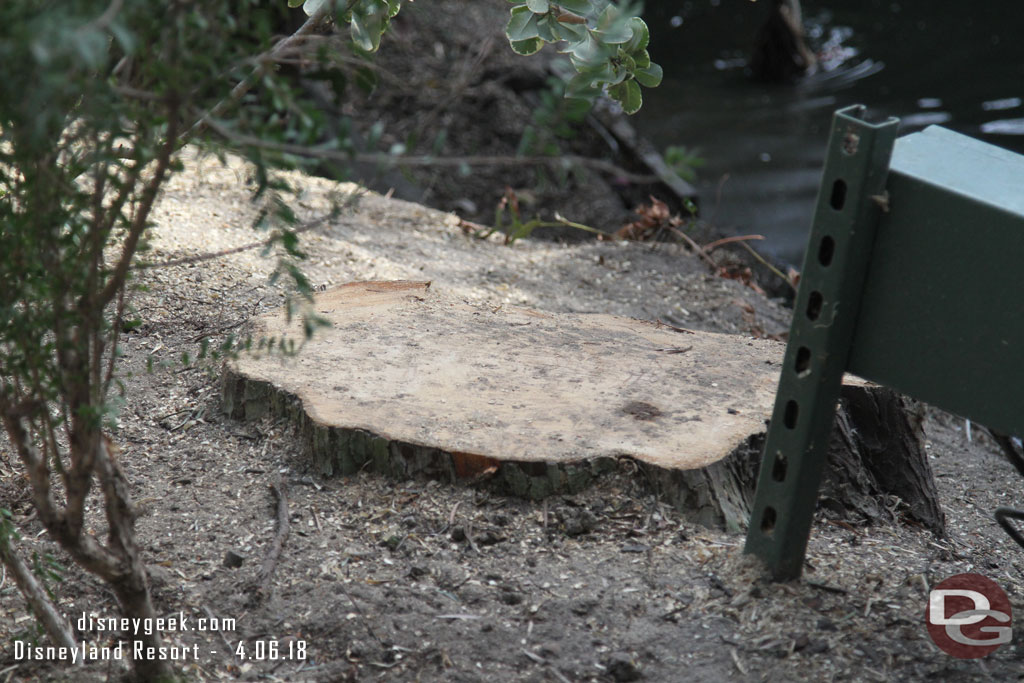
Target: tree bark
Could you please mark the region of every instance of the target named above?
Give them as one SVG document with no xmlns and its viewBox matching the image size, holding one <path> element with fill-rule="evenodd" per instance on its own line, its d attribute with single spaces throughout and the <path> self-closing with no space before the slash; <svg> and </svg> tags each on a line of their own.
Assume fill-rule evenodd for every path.
<svg viewBox="0 0 1024 683">
<path fill-rule="evenodd" d="M 134 532 L 135 512 L 126 480 L 116 460 L 116 449 L 104 434 L 96 459 L 97 476 L 104 495 L 109 531 L 108 545 L 120 559 L 119 572 L 105 577 L 117 596 L 124 616 L 133 619 L 142 619 L 142 623 L 155 624 L 156 614 L 152 604 L 146 571 Z M 135 653 L 135 642 L 140 642 L 143 649 L 143 657 L 133 660 L 134 674 L 141 681 L 173 680 L 174 672 L 169 662 L 158 655 L 163 643 L 162 633 L 157 628 L 144 628 L 131 635 L 132 652 Z"/>
<path fill-rule="evenodd" d="M 17 554 L 9 536 L 6 539 L 0 539 L 0 560 L 10 571 L 20 591 L 25 598 L 34 614 L 55 646 L 72 649 L 77 646 L 70 626 L 51 601 L 44 588 Z"/>
<path fill-rule="evenodd" d="M 829 454 L 819 493 L 819 510 L 828 518 L 857 525 L 907 522 L 920 525 L 941 536 L 945 534 L 944 517 L 938 502 L 934 477 L 923 446 L 923 430 L 915 403 L 885 387 L 846 385 L 842 390 L 831 438 Z M 578 492 L 600 477 L 619 469 L 614 460 L 603 457 L 564 463 L 517 462 L 416 444 L 354 428 L 328 427 L 311 420 L 295 397 L 260 380 L 251 380 L 228 370 L 224 379 L 225 410 L 231 415 L 249 420 L 268 413 L 293 420 L 301 439 L 309 445 L 311 459 L 326 474 L 369 467 L 383 474 L 402 478 L 420 476 L 487 483 L 501 493 L 533 498 Z M 697 523 L 740 531 L 747 525 L 753 502 L 765 435 L 756 432 L 723 459 L 698 469 L 674 469 L 635 459 L 636 471 L 656 495 Z"/>
<path fill-rule="evenodd" d="M 939 535 L 945 534 L 945 518 L 940 506 L 933 474 L 923 443 L 922 417 L 917 403 L 888 388 L 846 386 L 843 390 L 830 444 L 829 462 L 821 488 L 819 506 L 830 514 L 847 521 L 865 523 L 888 523 L 903 521 L 919 524 Z"/>
<path fill-rule="evenodd" d="M 27 470 L 34 493 L 34 503 L 39 518 L 51 536 L 80 566 L 101 578 L 109 584 L 117 597 L 124 617 L 147 620 L 152 625 L 156 618 L 149 591 L 147 575 L 140 554 L 134 531 L 135 516 L 127 483 L 116 461 L 116 448 L 104 434 L 95 443 L 92 459 L 105 502 L 107 520 L 109 527 L 107 544 L 100 543 L 96 537 L 84 531 L 81 524 L 68 524 L 69 517 L 82 519 L 82 510 L 69 510 L 72 500 L 62 507 L 56 502 L 50 486 L 50 472 L 43 454 L 35 448 L 22 422 L 22 416 L 8 412 L 3 415 L 5 427 Z M 141 681 L 173 680 L 174 672 L 169 662 L 156 656 L 163 644 L 161 633 L 154 628 L 143 628 L 140 633 L 128 634 L 134 653 L 134 641 L 140 641 L 143 648 L 153 648 L 152 655 L 134 661 L 134 676 Z M 63 645 L 67 639 L 58 628 L 52 632 L 45 610 L 38 614 L 56 644 Z M 72 447 L 87 448 L 94 443 L 91 439 L 72 439 Z M 71 461 L 81 463 L 86 454 L 73 451 Z M 77 499 L 77 505 L 84 505 L 84 494 Z M 25 593 L 26 598 L 32 603 L 32 592 Z M 26 583 L 24 588 L 33 589 L 32 583 Z M 83 482 L 84 491 L 88 490 L 88 484 Z M 3 559 L 10 567 L 6 553 Z"/>
</svg>

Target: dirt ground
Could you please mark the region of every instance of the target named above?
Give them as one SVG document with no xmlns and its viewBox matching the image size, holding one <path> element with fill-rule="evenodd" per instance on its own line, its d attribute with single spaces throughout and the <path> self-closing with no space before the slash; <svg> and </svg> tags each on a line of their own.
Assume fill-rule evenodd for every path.
<svg viewBox="0 0 1024 683">
<path fill-rule="evenodd" d="M 150 287 L 134 303 L 146 323 L 122 339 L 128 396 L 114 439 L 143 514 L 137 524 L 159 614 L 184 616 L 189 630 L 166 632 L 170 644 L 199 649 L 178 663 L 185 675 L 198 680 L 442 680 L 446 681 L 1019 680 L 1024 657 L 1019 638 L 983 660 L 956 660 L 940 652 L 927 635 L 923 617 L 928 587 L 957 572 L 978 571 L 1002 584 L 1018 613 L 1024 606 L 1024 554 L 992 521 L 993 508 L 1024 500 L 1024 485 L 978 429 L 968 441 L 962 420 L 932 411 L 926 422 L 928 445 L 948 522 L 947 539 L 907 526 L 866 528 L 818 521 L 811 538 L 804 580 L 786 584 L 769 583 L 741 552 L 743 535 L 700 527 L 650 496 L 631 461 L 581 494 L 533 502 L 496 496 L 483 487 L 428 480 L 394 481 L 370 474 L 326 480 L 313 475 L 287 423 L 240 423 L 221 416 L 218 366 L 187 368 L 173 362 L 185 351 L 195 355 L 202 335 L 218 341 L 254 314 L 282 301 L 265 279 L 274 262 L 251 249 L 221 258 L 141 270 L 139 279 Z M 465 236 L 451 216 L 369 193 L 341 217 L 303 234 L 311 258 L 304 268 L 318 287 L 363 279 L 421 278 L 474 300 L 523 303 L 546 310 L 595 311 L 684 321 L 688 327 L 761 335 L 785 325 L 785 310 L 735 281 L 716 277 L 690 253 L 670 245 L 597 242 L 571 245 L 525 240 L 510 247 Z M 173 179 L 157 211 L 151 260 L 159 262 L 252 243 L 243 167 L 190 159 L 190 173 Z M 9 580 L 0 585 L 0 675 L 5 680 L 109 680 L 123 673 L 119 663 L 100 662 L 78 671 L 45 661 L 17 662 L 11 636 L 32 627 L 22 601 Z M 110 591 L 55 552 L 65 569 L 55 590 L 68 617 L 117 615 Z M 4 499 L 23 534 L 22 553 L 53 551 L 33 515 L 24 483 L 6 450 L 0 465 Z M 285 484 L 289 527 L 269 600 L 255 601 L 251 589 L 278 528 L 270 483 L 279 475 Z M 356 189 L 309 177 L 299 213 L 304 220 L 323 214 L 332 194 Z M 199 618 L 234 619 L 221 630 L 201 630 Z M 148 356 L 169 367 L 146 373 Z M 100 646 L 109 634 L 79 633 Z"/>
<path fill-rule="evenodd" d="M 947 520 L 948 536 L 941 539 L 910 525 L 867 527 L 816 520 L 802 581 L 770 583 L 742 552 L 743 534 L 702 527 L 652 497 L 632 461 L 580 494 L 533 502 L 497 496 L 485 487 L 430 480 L 395 481 L 368 473 L 342 478 L 316 477 L 287 424 L 270 420 L 245 424 L 222 416 L 218 365 L 181 366 L 181 352 L 196 356 L 203 336 L 217 343 L 256 313 L 281 304 L 282 295 L 266 283 L 274 262 L 252 249 L 222 257 L 140 270 L 135 307 L 145 323 L 122 338 L 127 399 L 113 437 L 142 513 L 137 525 L 159 615 L 185 617 L 186 629 L 165 631 L 168 644 L 180 647 L 179 671 L 193 680 L 356 681 L 806 681 L 975 680 L 1024 681 L 1022 637 L 981 660 L 957 660 L 937 649 L 926 632 L 924 614 L 929 588 L 952 574 L 978 571 L 1002 585 L 1018 615 L 1024 611 L 1024 554 L 991 519 L 995 507 L 1024 503 L 1024 483 L 979 428 L 968 438 L 963 420 L 931 409 L 925 423 L 927 443 Z M 673 244 L 521 241 L 510 247 L 466 236 L 455 216 L 365 193 L 343 214 L 304 233 L 305 271 L 318 288 L 365 279 L 424 279 L 470 300 L 525 305 L 552 311 L 613 313 L 715 331 L 761 336 L 785 332 L 787 311 L 739 282 L 717 277 L 691 253 Z M 171 181 L 157 211 L 150 260 L 158 264 L 255 242 L 244 166 L 189 158 L 189 172 Z M 64 568 L 52 586 L 73 625 L 82 615 L 117 616 L 115 600 L 101 582 L 79 571 L 44 536 L 7 442 L 0 441 L 0 499 L 22 532 L 22 555 L 51 553 Z M 34 623 L 10 578 L 0 576 L 0 681 L 116 680 L 126 671 L 122 662 L 96 662 L 81 670 L 50 661 L 19 661 L 13 637 L 30 633 Z M 257 600 L 252 588 L 279 530 L 271 485 L 279 476 L 285 492 L 289 527 L 267 600 Z M 305 192 L 296 205 L 303 222 L 325 215 L 333 198 L 358 194 L 354 187 L 294 176 Z M 442 176 L 431 186 L 443 209 L 476 208 L 475 221 L 494 211 L 484 200 L 457 201 L 458 177 Z M 581 186 L 551 186 L 549 193 L 587 205 Z M 98 646 L 118 639 L 87 628 L 75 634 Z M 505 183 L 489 176 L 477 182 L 498 200 Z M 396 26 L 396 42 L 413 40 L 406 24 Z"/>
</svg>

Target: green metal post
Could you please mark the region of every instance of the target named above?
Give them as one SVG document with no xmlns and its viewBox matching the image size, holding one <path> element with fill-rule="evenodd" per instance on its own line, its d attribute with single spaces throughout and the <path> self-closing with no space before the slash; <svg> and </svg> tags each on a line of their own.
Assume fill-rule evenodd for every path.
<svg viewBox="0 0 1024 683">
<path fill-rule="evenodd" d="M 875 125 L 864 120 L 864 107 L 858 105 L 840 110 L 835 114 L 812 231 L 806 254 L 777 395 L 761 465 L 745 550 L 762 558 L 778 580 L 800 577 L 836 406 L 857 317 L 862 287 L 872 250 L 878 218 L 885 201 L 884 188 L 898 122 L 895 118 Z"/>
</svg>

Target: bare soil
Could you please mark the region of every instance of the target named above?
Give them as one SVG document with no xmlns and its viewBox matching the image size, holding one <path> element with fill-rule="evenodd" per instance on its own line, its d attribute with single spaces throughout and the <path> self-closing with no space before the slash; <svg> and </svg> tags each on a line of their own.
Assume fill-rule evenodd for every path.
<svg viewBox="0 0 1024 683">
<path fill-rule="evenodd" d="M 266 283 L 274 262 L 252 249 L 224 257 L 140 270 L 134 304 L 145 323 L 122 338 L 126 400 L 113 437 L 142 513 L 137 524 L 158 613 L 185 616 L 186 629 L 165 631 L 168 644 L 191 649 L 177 663 L 183 675 L 194 680 L 356 681 L 760 681 L 1024 680 L 1022 637 L 981 660 L 957 660 L 937 649 L 926 632 L 924 614 L 929 588 L 952 574 L 978 571 L 1004 587 L 1017 614 L 1024 613 L 1024 553 L 994 524 L 992 510 L 1024 501 L 1024 484 L 980 428 L 967 437 L 964 420 L 929 409 L 924 427 L 949 531 L 944 539 L 910 525 L 867 527 L 818 517 L 801 582 L 772 584 L 742 551 L 743 534 L 702 527 L 653 497 L 630 460 L 585 492 L 533 502 L 498 496 L 485 487 L 430 480 L 395 481 L 370 473 L 330 479 L 315 475 L 288 424 L 270 421 L 240 423 L 221 415 L 219 365 L 178 363 L 183 352 L 197 357 L 203 336 L 218 344 L 256 313 L 282 304 L 282 294 Z M 317 287 L 369 279 L 427 279 L 470 300 L 569 312 L 603 312 L 751 336 L 780 335 L 787 328 L 787 311 L 739 282 L 718 277 L 690 252 L 671 244 L 518 242 L 512 247 L 468 237 L 453 216 L 366 192 L 346 213 L 303 234 L 306 272 Z M 187 172 L 169 183 L 156 215 L 151 262 L 164 262 L 249 244 L 255 240 L 244 167 L 189 157 Z M 23 537 L 18 547 L 24 555 L 51 553 L 64 568 L 52 586 L 73 625 L 81 615 L 117 616 L 115 599 L 100 581 L 79 571 L 43 535 L 13 453 L 0 441 L 0 505 L 10 509 Z M 98 661 L 79 669 L 58 661 L 18 661 L 13 636 L 30 634 L 34 624 L 10 578 L 0 577 L 0 680 L 116 680 L 126 672 L 125 662 Z M 333 195 L 359 194 L 355 187 L 293 176 L 306 193 L 296 204 L 301 221 L 326 214 Z M 258 591 L 262 564 L 276 542 L 281 548 L 267 596 Z M 86 629 L 75 634 L 100 647 L 124 636 Z M 281 533 L 273 485 L 284 492 L 289 534 Z M 93 528 L 103 536 L 103 522 L 97 513 Z M 551 191 L 575 197 L 579 187 Z M 222 619 L 219 630 L 198 619 Z"/>
<path fill-rule="evenodd" d="M 174 362 L 184 351 L 196 356 L 201 336 L 217 342 L 256 313 L 282 301 L 265 282 L 273 263 L 253 249 L 221 258 L 142 270 L 138 278 L 150 288 L 134 299 L 145 324 L 123 337 L 127 398 L 114 439 L 143 514 L 137 524 L 159 614 L 185 616 L 188 630 L 166 632 L 169 644 L 199 648 L 178 664 L 193 679 L 529 681 L 912 680 L 1018 680 L 1024 661 L 1019 639 L 981 661 L 956 660 L 939 651 L 927 635 L 923 616 L 928 588 L 954 573 L 977 571 L 1002 584 L 1018 612 L 1022 605 L 1024 555 L 992 522 L 992 509 L 1024 499 L 1023 484 L 978 428 L 968 441 L 963 421 L 932 410 L 926 421 L 927 437 L 950 533 L 943 539 L 911 526 L 869 527 L 819 521 L 812 534 L 804 580 L 787 584 L 770 583 L 741 551 L 742 535 L 698 526 L 649 495 L 632 462 L 578 495 L 534 503 L 495 495 L 483 487 L 425 480 L 395 481 L 371 474 L 325 480 L 313 474 L 287 423 L 240 423 L 221 416 L 218 365 L 183 366 Z M 690 253 L 670 245 L 603 243 L 565 245 L 525 240 L 510 247 L 465 236 L 454 217 L 368 193 L 347 214 L 306 233 L 307 271 L 317 286 L 370 278 L 427 278 L 471 300 L 524 303 L 546 310 L 602 312 L 683 320 L 688 326 L 751 335 L 784 326 L 785 311 L 737 282 L 716 277 Z M 159 262 L 251 243 L 253 207 L 245 202 L 244 167 L 194 159 L 168 187 L 156 216 L 151 260 Z M 77 570 L 41 536 L 24 483 L 7 448 L 0 464 L 4 498 L 23 534 L 22 552 L 52 552 L 65 568 L 55 590 L 68 617 L 117 615 L 114 599 L 101 583 Z M 97 662 L 80 671 L 49 661 L 18 662 L 10 637 L 33 626 L 10 581 L 0 582 L 0 671 L 7 680 L 104 680 L 122 675 L 122 662 Z M 277 500 L 269 488 L 279 477 L 286 496 L 288 529 L 267 597 L 254 590 L 265 555 L 278 537 Z M 324 180 L 292 178 L 303 182 L 302 219 L 323 215 L 332 193 L 356 191 Z M 235 621 L 222 630 L 199 630 L 199 619 L 210 615 Z M 95 645 L 111 641 L 110 633 L 79 633 Z M 159 367 L 146 373 L 150 355 Z"/>
</svg>

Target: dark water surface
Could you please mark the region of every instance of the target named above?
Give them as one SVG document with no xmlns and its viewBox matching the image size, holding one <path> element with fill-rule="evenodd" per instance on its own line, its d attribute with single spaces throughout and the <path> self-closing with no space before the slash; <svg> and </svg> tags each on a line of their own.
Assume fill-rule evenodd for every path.
<svg viewBox="0 0 1024 683">
<path fill-rule="evenodd" d="M 660 88 L 645 92 L 645 104 L 634 123 L 657 146 L 680 145 L 699 148 L 708 164 L 699 170 L 702 215 L 730 234 L 760 233 L 768 237 L 761 249 L 791 263 L 799 264 L 812 214 L 832 112 L 849 104 L 865 103 L 873 113 L 901 117 L 901 135 L 936 123 L 1024 154 L 1024 0 L 986 0 L 974 3 L 932 0 L 804 2 L 803 10 L 810 48 L 822 54 L 822 69 L 793 86 L 751 83 L 744 70 L 754 36 L 769 7 L 769 0 L 694 0 L 678 2 L 648 0 L 645 14 L 652 29 L 652 55 L 665 69 L 666 79 Z"/>
</svg>

